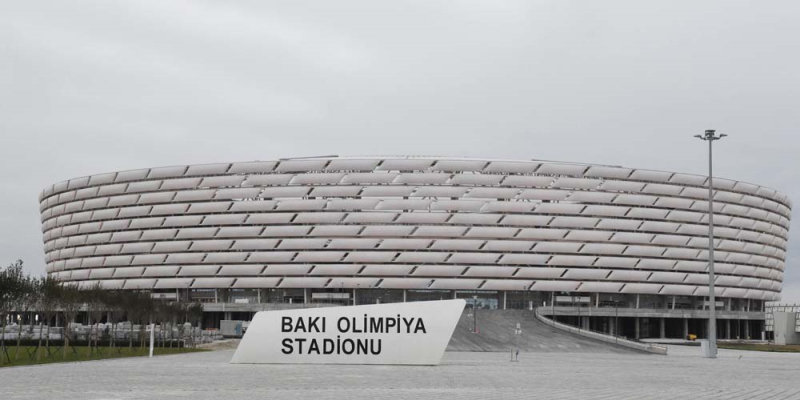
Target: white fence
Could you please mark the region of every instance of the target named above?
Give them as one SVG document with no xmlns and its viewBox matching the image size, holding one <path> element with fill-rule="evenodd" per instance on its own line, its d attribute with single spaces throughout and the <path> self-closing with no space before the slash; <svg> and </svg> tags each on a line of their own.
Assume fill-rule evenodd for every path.
<svg viewBox="0 0 800 400">
<path fill-rule="evenodd" d="M 181 331 L 177 325 L 169 325 L 163 326 L 155 325 L 155 336 L 157 340 L 181 340 L 192 339 L 199 343 L 209 343 L 223 338 L 220 330 L 205 330 L 187 325 Z M 127 341 L 132 334 L 134 341 L 139 340 L 142 327 L 137 324 L 132 327 L 128 322 L 118 323 L 112 330 L 112 324 L 100 324 L 91 326 L 91 333 L 93 340 L 99 334 L 101 340 L 109 339 L 113 330 L 115 341 Z M 26 340 L 45 340 L 48 335 L 48 327 L 41 325 L 14 325 L 6 325 L 4 337 L 5 341 Z M 70 340 L 86 340 L 90 332 L 90 327 L 86 325 L 70 323 Z M 62 340 L 64 327 L 49 327 L 49 340 Z M 149 337 L 150 324 L 144 326 L 145 337 Z"/>
</svg>

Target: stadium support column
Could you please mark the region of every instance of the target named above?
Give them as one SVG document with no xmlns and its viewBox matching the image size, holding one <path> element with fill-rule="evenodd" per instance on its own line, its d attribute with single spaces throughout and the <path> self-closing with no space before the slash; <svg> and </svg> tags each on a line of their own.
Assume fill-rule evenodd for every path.
<svg viewBox="0 0 800 400">
<path fill-rule="evenodd" d="M 745 330 L 744 332 L 744 336 L 746 340 L 750 340 L 750 320 L 745 320 L 744 322 L 744 326 Z"/>
<path fill-rule="evenodd" d="M 403 289 L 403 301 L 404 303 L 407 302 L 407 289 Z"/>
<path fill-rule="evenodd" d="M 730 320 L 728 319 L 725 320 L 726 324 L 726 330 L 725 328 L 726 333 L 725 335 L 726 339 L 730 339 Z"/>
<path fill-rule="evenodd" d="M 634 319 L 635 323 L 635 339 L 640 339 L 640 319 L 639 317 L 635 317 Z"/>
<path fill-rule="evenodd" d="M 505 310 L 506 310 L 507 296 L 508 291 L 503 291 L 503 302 L 502 309 Z"/>
<path fill-rule="evenodd" d="M 660 338 L 665 338 L 665 331 L 666 319 L 662 317 L 661 319 L 660 317 Z"/>
<path fill-rule="evenodd" d="M 689 331 L 689 319 L 687 318 L 683 318 L 683 337 L 684 339 L 688 339 Z"/>
</svg>

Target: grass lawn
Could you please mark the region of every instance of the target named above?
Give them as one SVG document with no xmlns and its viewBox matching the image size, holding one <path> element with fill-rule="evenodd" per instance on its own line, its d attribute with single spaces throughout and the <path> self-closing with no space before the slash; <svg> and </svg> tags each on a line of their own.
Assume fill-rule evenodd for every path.
<svg viewBox="0 0 800 400">
<path fill-rule="evenodd" d="M 128 347 L 126 342 L 123 346 L 114 348 L 108 347 L 100 347 L 96 349 L 89 356 L 87 347 L 83 346 L 78 346 L 73 349 L 67 348 L 66 358 L 64 359 L 63 348 L 51 346 L 52 357 L 48 357 L 45 347 L 41 348 L 41 360 L 37 363 L 35 354 L 36 347 L 32 346 L 21 346 L 19 350 L 19 357 L 15 360 L 16 348 L 13 346 L 7 347 L 8 354 L 11 359 L 11 365 L 1 352 L 2 361 L 0 364 L 0 368 L 4 367 L 69 362 L 109 359 L 116 358 L 149 356 L 149 348 L 142 348 L 134 345 L 132 349 Z M 208 351 L 204 349 L 199 349 L 185 348 L 181 349 L 175 348 L 162 348 L 156 347 L 154 350 L 154 355 L 160 355 L 179 354 L 195 352 Z"/>
<path fill-rule="evenodd" d="M 718 348 L 726 349 L 741 350 L 757 351 L 776 352 L 800 352 L 800 345 L 783 345 L 761 344 L 751 344 L 729 343 L 722 343 L 718 342 Z"/>
</svg>

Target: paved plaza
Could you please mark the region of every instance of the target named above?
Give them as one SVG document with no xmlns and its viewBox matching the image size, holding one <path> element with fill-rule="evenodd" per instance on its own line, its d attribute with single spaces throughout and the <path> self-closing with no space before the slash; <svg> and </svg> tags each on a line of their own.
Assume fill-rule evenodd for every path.
<svg viewBox="0 0 800 400">
<path fill-rule="evenodd" d="M 800 354 L 785 354 L 721 350 L 717 361 L 699 357 L 699 348 L 672 346 L 668 356 L 627 353 L 522 353 L 520 363 L 510 363 L 507 353 L 448 352 L 439 367 L 315 365 L 233 365 L 227 363 L 234 351 L 229 350 L 148 358 L 135 358 L 90 362 L 0 369 L 0 394 L 3 399 L 159 399 L 168 398 L 202 400 L 276 398 L 307 399 L 350 398 L 434 398 L 449 399 L 532 398 L 555 399 L 590 398 L 615 399 L 673 399 L 677 398 L 730 399 L 769 399 L 800 398 L 800 385 L 796 382 L 800 368 Z"/>
</svg>

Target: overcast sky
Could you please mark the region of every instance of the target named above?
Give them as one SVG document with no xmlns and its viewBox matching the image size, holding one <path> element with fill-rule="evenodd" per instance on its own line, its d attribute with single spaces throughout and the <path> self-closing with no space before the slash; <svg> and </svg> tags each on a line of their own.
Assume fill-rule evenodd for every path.
<svg viewBox="0 0 800 400">
<path fill-rule="evenodd" d="M 290 156 L 397 154 L 466 156 L 591 162 L 694 173 L 706 173 L 706 147 L 692 136 L 712 127 L 731 136 L 716 146 L 715 165 L 717 175 L 761 184 L 783 191 L 800 204 L 798 173 L 800 86 L 800 2 L 792 1 L 432 1 L 113 1 L 0 1 L 0 183 L 0 264 L 23 258 L 32 273 L 44 273 L 37 195 L 46 185 L 69 178 L 110 171 L 165 165 L 271 159 Z M 784 301 L 800 301 L 800 244 L 796 217 L 789 242 Z"/>
</svg>

